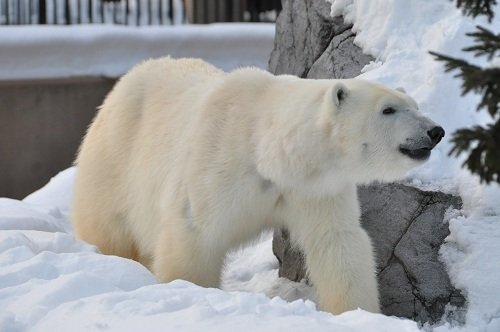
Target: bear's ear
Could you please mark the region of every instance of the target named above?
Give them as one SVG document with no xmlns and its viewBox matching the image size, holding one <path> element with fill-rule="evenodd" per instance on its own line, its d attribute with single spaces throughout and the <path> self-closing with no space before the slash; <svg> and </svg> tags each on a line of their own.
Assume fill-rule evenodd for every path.
<svg viewBox="0 0 500 332">
<path fill-rule="evenodd" d="M 337 107 L 341 105 L 342 103 L 346 98 L 348 94 L 348 90 L 346 86 L 342 83 L 338 82 L 333 86 L 332 96 L 334 103 Z"/>
<path fill-rule="evenodd" d="M 395 90 L 400 92 L 406 94 L 406 90 L 402 87 L 397 87 Z"/>
</svg>

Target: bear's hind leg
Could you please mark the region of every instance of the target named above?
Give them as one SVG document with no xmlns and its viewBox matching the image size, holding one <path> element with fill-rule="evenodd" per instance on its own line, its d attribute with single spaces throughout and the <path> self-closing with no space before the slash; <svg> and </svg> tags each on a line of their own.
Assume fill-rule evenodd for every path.
<svg viewBox="0 0 500 332">
<path fill-rule="evenodd" d="M 217 239 L 214 239 L 213 247 L 206 246 L 203 249 L 203 243 L 209 239 L 203 239 L 196 230 L 185 225 L 181 219 L 179 223 L 175 223 L 169 222 L 163 229 L 159 236 L 153 260 L 152 270 L 160 282 L 169 282 L 176 279 L 183 279 L 204 287 L 211 287 L 215 288 L 219 286 L 221 272 L 226 252 L 217 248 Z"/>
<path fill-rule="evenodd" d="M 88 208 L 83 211 L 79 206 L 75 211 L 73 217 L 76 237 L 98 247 L 103 254 L 110 255 L 114 255 L 131 259 L 141 262 L 143 265 L 148 263 L 139 256 L 139 255 L 134 241 L 128 232 L 122 220 L 120 220 L 119 215 L 112 216 L 103 209 L 98 209 L 97 204 L 92 208 Z"/>
</svg>

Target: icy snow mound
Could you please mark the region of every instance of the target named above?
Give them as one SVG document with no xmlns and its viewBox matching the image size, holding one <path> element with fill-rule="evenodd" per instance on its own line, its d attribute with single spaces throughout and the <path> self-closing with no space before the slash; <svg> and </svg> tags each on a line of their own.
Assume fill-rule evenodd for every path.
<svg viewBox="0 0 500 332">
<path fill-rule="evenodd" d="M 72 77 L 77 76 L 98 76 L 117 77 L 123 75 L 134 65 L 144 60 L 169 55 L 173 57 L 197 57 L 226 70 L 230 70 L 243 66 L 255 66 L 265 69 L 273 46 L 275 24 L 227 23 L 225 24 L 165 26 L 133 27 L 110 25 L 38 26 L 8 26 L 0 27 L 0 80 Z"/>
<path fill-rule="evenodd" d="M 59 174 L 45 187 L 29 196 L 23 202 L 0 197 L 0 332 L 45 331 L 223 331 L 325 331 L 329 330 L 346 331 L 418 331 L 417 325 L 413 322 L 357 310 L 337 316 L 318 311 L 312 301 L 297 300 L 290 303 L 278 297 L 270 298 L 262 294 L 239 292 L 226 292 L 222 290 L 202 288 L 191 283 L 179 280 L 166 284 L 159 284 L 148 270 L 137 262 L 119 257 L 102 255 L 96 248 L 75 239 L 68 219 L 75 169 L 71 168 Z M 292 293 L 295 287 L 288 281 L 277 279 L 276 264 L 271 260 L 270 237 L 265 235 L 255 246 L 252 253 L 246 254 L 241 251 L 234 254 L 224 282 L 234 290 L 238 289 L 266 291 L 264 285 L 269 284 L 286 293 Z M 263 258 L 263 249 L 269 255 Z M 253 271 L 248 268 L 255 264 Z"/>
</svg>

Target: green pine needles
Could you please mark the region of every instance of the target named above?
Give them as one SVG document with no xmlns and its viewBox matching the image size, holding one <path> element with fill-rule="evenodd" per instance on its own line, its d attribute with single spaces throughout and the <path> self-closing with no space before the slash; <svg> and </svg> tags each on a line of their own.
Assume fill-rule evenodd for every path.
<svg viewBox="0 0 500 332">
<path fill-rule="evenodd" d="M 493 8 L 496 4 L 496 0 L 457 0 L 457 7 L 462 9 L 465 15 L 475 17 L 480 15 L 484 15 L 488 17 L 490 23 L 494 16 Z"/>
<path fill-rule="evenodd" d="M 455 76 L 462 80 L 462 95 L 472 92 L 482 95 L 482 99 L 477 107 L 478 111 L 486 109 L 492 118 L 492 123 L 485 126 L 475 126 L 471 128 L 463 128 L 456 131 L 453 135 L 451 140 L 453 147 L 449 154 L 457 156 L 463 153 L 469 153 L 463 165 L 480 177 L 481 181 L 486 183 L 495 182 L 500 183 L 500 62 L 495 66 L 483 68 L 469 63 L 467 61 L 436 53 L 430 52 L 439 61 L 444 61 L 446 72 L 454 71 L 458 72 Z M 500 55 L 500 34 L 496 34 L 482 27 L 478 26 L 476 31 L 466 35 L 474 38 L 475 45 L 462 49 L 467 52 L 471 52 L 477 57 L 486 56 L 490 61 Z M 463 10 L 465 15 L 469 15 L 475 17 L 479 15 L 486 15 L 490 22 L 494 17 L 493 7 L 497 0 L 457 0 L 457 6 Z"/>
</svg>

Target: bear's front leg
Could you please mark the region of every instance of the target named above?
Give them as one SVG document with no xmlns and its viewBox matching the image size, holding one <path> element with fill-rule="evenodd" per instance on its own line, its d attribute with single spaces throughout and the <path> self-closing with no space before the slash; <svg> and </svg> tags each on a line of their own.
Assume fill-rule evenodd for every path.
<svg viewBox="0 0 500 332">
<path fill-rule="evenodd" d="M 336 314 L 359 308 L 376 313 L 380 311 L 373 250 L 370 239 L 359 223 L 359 208 L 355 186 L 331 198 L 306 198 L 293 195 L 287 205 L 287 210 L 285 222 L 289 229 L 292 239 L 304 250 L 309 277 L 316 291 L 320 309 Z"/>
<path fill-rule="evenodd" d="M 306 257 L 306 263 L 310 279 L 316 290 L 319 303 L 321 309 L 337 314 L 359 308 L 376 313 L 380 311 L 379 306 L 378 292 L 371 244 L 365 230 L 360 229 L 345 231 L 327 231 L 322 235 L 318 234 L 316 243 L 303 244 Z"/>
</svg>

